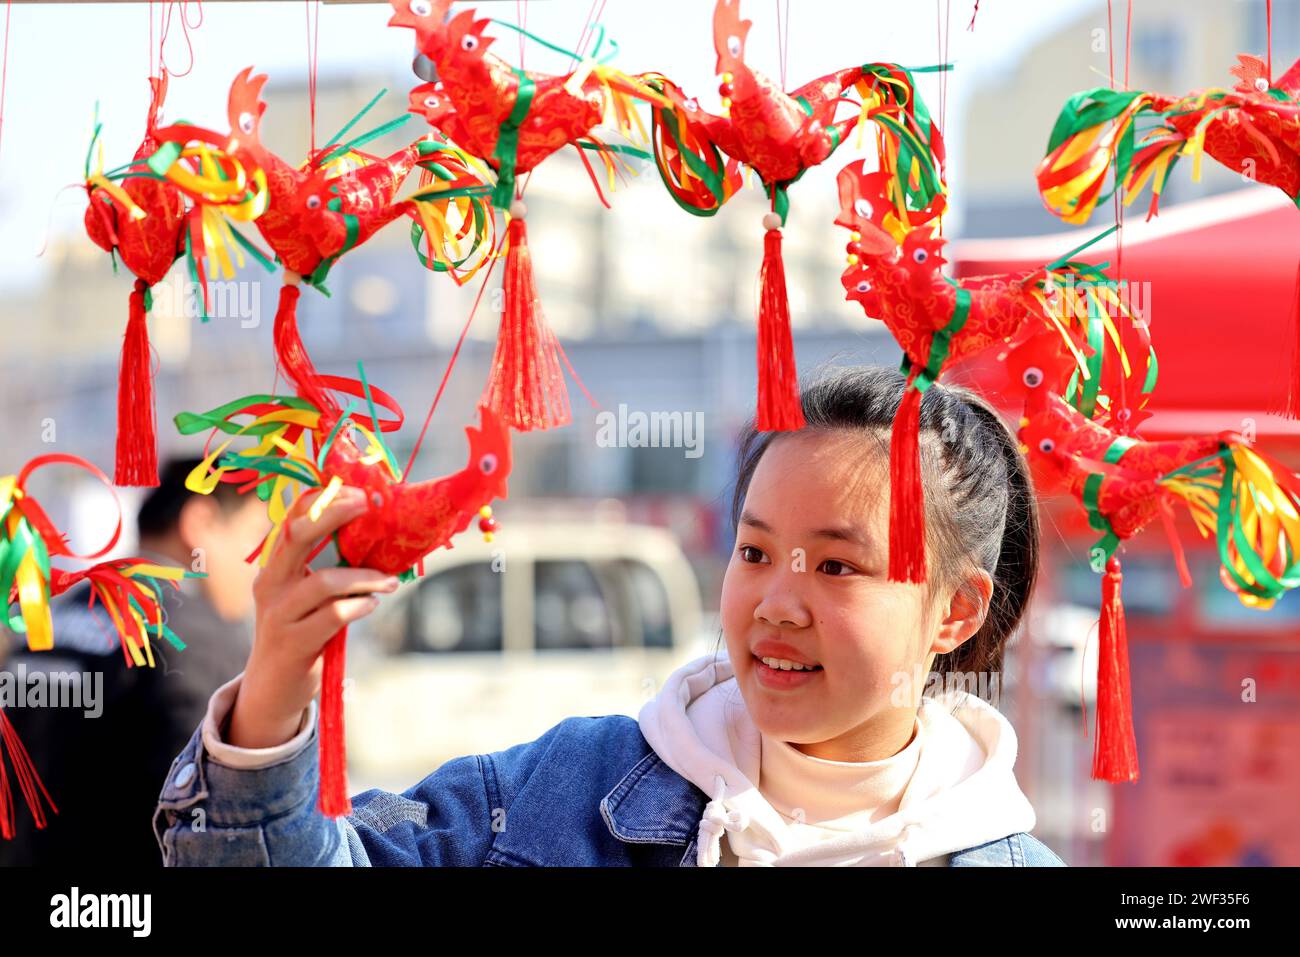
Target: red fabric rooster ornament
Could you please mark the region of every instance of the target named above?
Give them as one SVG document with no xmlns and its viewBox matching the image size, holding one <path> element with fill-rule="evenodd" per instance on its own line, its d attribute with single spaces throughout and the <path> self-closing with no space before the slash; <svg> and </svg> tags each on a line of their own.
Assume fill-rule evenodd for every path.
<svg viewBox="0 0 1300 957">
<path fill-rule="evenodd" d="M 184 250 L 185 198 L 174 185 L 137 166 L 155 153 L 159 145 L 155 135 L 167 85 L 166 73 L 150 78 L 152 93 L 144 136 L 120 185 L 99 169 L 92 173 L 87 156 L 86 185 L 89 201 L 84 220 L 87 233 L 97 245 L 115 255 L 136 278 L 129 302 L 128 318 L 119 369 L 115 483 L 122 486 L 158 486 L 157 449 L 151 349 L 148 336 L 147 315 L 151 305 L 150 287 L 161 281 Z M 98 122 L 91 148 L 93 154 L 100 131 Z"/>
<path fill-rule="evenodd" d="M 756 426 L 766 430 L 791 430 L 803 427 L 782 254 L 782 232 L 789 206 L 787 189 L 810 168 L 825 161 L 861 122 L 872 122 L 878 126 L 881 169 L 900 177 L 908 194 L 921 197 L 922 205 L 942 204 L 943 139 L 914 88 L 911 72 L 892 64 L 878 63 L 851 67 L 820 77 L 788 93 L 745 62 L 745 43 L 753 21 L 740 19 L 740 0 L 717 0 L 713 18 L 716 71 L 721 75 L 722 115 L 710 114 L 664 77 L 655 81 L 673 104 L 655 111 L 656 161 L 666 185 L 678 203 L 696 214 L 711 215 L 734 193 L 738 182 L 737 164 L 744 164 L 758 173 L 772 204 L 764 218 L 765 240 L 759 299 Z M 836 119 L 837 110 L 854 88 L 860 96 L 859 111 L 849 118 Z"/>
<path fill-rule="evenodd" d="M 518 432 L 559 427 L 572 420 L 561 364 L 568 361 L 540 306 L 525 225 L 526 207 L 517 194 L 517 179 L 560 149 L 574 144 L 599 192 L 599 185 L 584 152 L 595 151 L 612 177 L 617 153 L 645 154 L 636 149 L 606 144 L 592 132 L 612 113 L 623 134 L 645 138 L 631 101 L 636 98 L 665 102 L 654 89 L 598 60 L 599 46 L 572 74 L 552 75 L 517 69 L 488 50 L 495 40 L 484 32 L 493 21 L 468 8 L 446 20 L 452 0 L 390 0 L 394 12 L 389 25 L 415 30 L 418 47 L 437 67 L 438 82 L 424 84 L 411 93 L 412 109 L 459 146 L 484 161 L 498 174 L 492 204 L 509 212 L 503 285 L 504 308 L 491 372 L 483 399 Z"/>
<path fill-rule="evenodd" d="M 1040 491 L 1066 491 L 1086 510 L 1091 526 L 1103 534 L 1089 552 L 1093 570 L 1103 573 L 1093 778 L 1114 782 L 1137 780 L 1138 763 L 1132 716 L 1126 632 L 1122 601 L 1122 570 L 1117 549 L 1158 516 L 1165 526 L 1184 587 L 1192 584 L 1172 522 L 1174 504 L 1187 506 L 1201 534 L 1217 538 L 1221 580 L 1248 607 L 1268 608 L 1284 592 L 1300 584 L 1300 479 L 1235 433 L 1153 442 L 1114 430 L 1108 423 L 1087 419 L 1057 394 L 1064 371 L 1043 356 L 1052 345 L 1033 341 L 1015 355 L 1011 364 L 1025 371 L 1026 403 L 1019 434 Z"/>
<path fill-rule="evenodd" d="M 1230 71 L 1240 80 L 1232 90 L 1211 88 L 1180 96 L 1099 88 L 1078 93 L 1069 100 L 1056 120 L 1046 154 L 1036 173 L 1040 193 L 1047 208 L 1068 223 L 1086 222 L 1098 202 L 1117 190 L 1123 190 L 1125 206 L 1131 204 L 1149 182 L 1152 193 L 1147 219 L 1156 215 L 1162 190 L 1177 159 L 1192 156 L 1194 180 L 1199 180 L 1201 157 L 1206 153 L 1242 177 L 1279 188 L 1291 201 L 1300 205 L 1300 60 L 1274 82 L 1267 74 L 1267 65 L 1258 57 L 1239 55 L 1239 64 Z M 1294 293 L 1292 354 L 1288 390 L 1280 411 L 1300 419 L 1300 267 Z M 1102 194 L 1108 171 L 1113 169 L 1114 188 Z"/>
<path fill-rule="evenodd" d="M 252 67 L 242 70 L 232 84 L 227 108 L 231 129 L 224 151 L 266 178 L 268 201 L 255 224 L 286 270 L 326 293 L 324 280 L 337 259 L 398 218 L 407 216 L 423 224 L 447 221 L 447 204 L 461 200 L 477 205 L 481 224 L 482 197 L 487 188 L 453 155 L 425 137 L 384 158 L 358 152 L 357 146 L 399 125 L 405 118 L 344 143 L 331 141 L 299 169 L 292 166 L 261 145 L 260 126 L 266 107 L 260 96 L 266 75 L 251 76 Z M 296 317 L 297 283 L 288 282 L 282 287 L 275 325 L 276 350 L 282 365 L 287 351 L 301 350 Z M 431 157 L 457 170 L 430 188 L 423 189 L 400 201 L 395 198 L 407 176 Z M 429 232 L 428 266 L 442 254 L 433 234 Z M 479 246 L 485 238 L 479 230 Z"/>
<path fill-rule="evenodd" d="M 883 172 L 868 172 L 860 161 L 843 168 L 838 177 L 841 211 L 836 224 L 852 230 L 847 267 L 842 275 L 847 298 L 860 303 L 869 317 L 883 320 L 904 353 L 902 368 L 908 383 L 894 422 L 891 445 L 890 580 L 922 583 L 926 578 L 924 499 L 919 466 L 919 419 L 922 394 L 954 362 L 995 347 L 1004 350 L 1044 329 L 1054 332 L 1058 348 L 1072 358 L 1089 383 L 1085 392 L 1095 403 L 1100 359 L 1109 342 L 1120 343 L 1111 315 L 1128 313 L 1100 268 L 1061 259 L 1036 271 L 952 280 L 942 274 L 944 240 L 934 232 L 935 209 L 910 210 L 898 186 L 898 179 Z"/>
<path fill-rule="evenodd" d="M 467 427 L 470 453 L 466 468 L 441 480 L 406 482 L 380 435 L 401 427 L 402 414 L 394 399 L 364 382 L 317 374 L 299 342 L 283 354 L 282 371 L 295 387 L 297 396 L 249 396 L 202 415 L 183 413 L 175 418 L 183 435 L 209 429 L 260 437 L 257 447 L 223 457 L 231 439 L 209 454 L 186 483 L 195 491 L 209 492 L 221 481 L 243 483 L 267 500 L 273 527 L 259 551 L 265 562 L 289 510 L 284 497 L 310 487 L 322 490 L 311 514 L 318 513 L 345 484 L 367 491 L 371 510 L 341 527 L 334 539 L 342 563 L 410 578 L 430 551 L 452 545 L 452 539 L 477 517 L 479 530 L 490 540 L 495 526 L 489 503 L 506 495 L 511 462 L 509 427 L 493 411 L 480 405 L 480 427 Z M 331 817 L 349 813 L 342 697 L 347 627 L 333 636 L 325 648 L 321 706 L 321 811 Z M 353 402 L 343 408 L 331 391 L 345 392 L 367 402 L 370 416 L 355 414 Z M 391 419 L 380 420 L 376 410 L 377 404 L 395 413 Z M 252 419 L 242 427 L 234 421 L 242 415 Z M 353 439 L 353 431 L 365 438 L 364 448 Z"/>
</svg>

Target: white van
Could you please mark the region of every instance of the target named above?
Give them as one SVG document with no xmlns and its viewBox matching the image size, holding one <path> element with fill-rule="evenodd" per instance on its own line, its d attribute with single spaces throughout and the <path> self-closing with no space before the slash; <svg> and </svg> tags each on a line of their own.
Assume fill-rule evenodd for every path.
<svg viewBox="0 0 1300 957">
<path fill-rule="evenodd" d="M 569 715 L 635 714 L 676 667 L 712 649 L 718 636 L 714 620 L 703 628 L 699 584 L 674 535 L 659 527 L 597 521 L 528 523 L 511 519 L 489 544 L 470 531 L 454 546 L 426 557 L 424 576 L 403 586 L 373 614 L 351 629 L 344 705 L 352 792 L 375 786 L 402 791 L 453 756 L 494 751 L 533 739 Z"/>
</svg>

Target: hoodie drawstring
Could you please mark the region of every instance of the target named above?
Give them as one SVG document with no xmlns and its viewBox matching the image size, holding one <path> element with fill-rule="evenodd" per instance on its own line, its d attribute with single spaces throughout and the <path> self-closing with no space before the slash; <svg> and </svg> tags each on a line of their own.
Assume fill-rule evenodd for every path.
<svg viewBox="0 0 1300 957">
<path fill-rule="evenodd" d="M 916 862 L 912 860 L 908 854 L 904 845 L 909 831 L 918 826 L 918 822 L 911 822 L 904 826 L 892 853 L 895 866 L 900 866 L 905 867 L 916 866 Z"/>
<path fill-rule="evenodd" d="M 720 775 L 715 775 L 715 790 L 713 798 L 705 807 L 699 826 L 697 865 L 703 867 L 714 867 L 719 865 L 721 853 L 720 846 L 722 834 L 727 830 L 743 831 L 749 827 L 749 815 L 742 810 L 734 809 L 728 810 L 725 804 L 726 786 L 725 779 Z"/>
</svg>

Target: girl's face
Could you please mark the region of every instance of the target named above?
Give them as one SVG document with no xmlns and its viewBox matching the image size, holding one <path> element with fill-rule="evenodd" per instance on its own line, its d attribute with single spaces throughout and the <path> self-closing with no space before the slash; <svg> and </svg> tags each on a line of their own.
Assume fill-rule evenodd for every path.
<svg viewBox="0 0 1300 957">
<path fill-rule="evenodd" d="M 776 437 L 761 457 L 748 489 L 722 591 L 721 616 L 731 662 L 748 710 L 759 729 L 814 756 L 839 761 L 874 761 L 895 754 L 909 743 L 924 683 L 935 655 L 953 650 L 980 627 L 992 580 L 981 571 L 983 603 L 956 594 L 929 599 L 931 587 L 887 580 L 889 492 L 887 448 L 862 431 L 801 431 Z M 769 669 L 759 658 L 781 658 L 819 666 L 813 673 Z"/>
</svg>

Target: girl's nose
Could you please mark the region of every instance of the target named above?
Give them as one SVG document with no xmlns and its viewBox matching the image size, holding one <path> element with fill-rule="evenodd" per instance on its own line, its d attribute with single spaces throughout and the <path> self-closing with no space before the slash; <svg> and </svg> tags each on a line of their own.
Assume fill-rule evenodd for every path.
<svg viewBox="0 0 1300 957">
<path fill-rule="evenodd" d="M 787 579 L 789 575 L 800 574 L 788 571 L 785 576 L 780 576 L 772 581 L 755 608 L 754 615 L 755 620 L 777 627 L 808 627 L 811 623 L 811 613 L 801 598 L 798 588 Z"/>
</svg>

